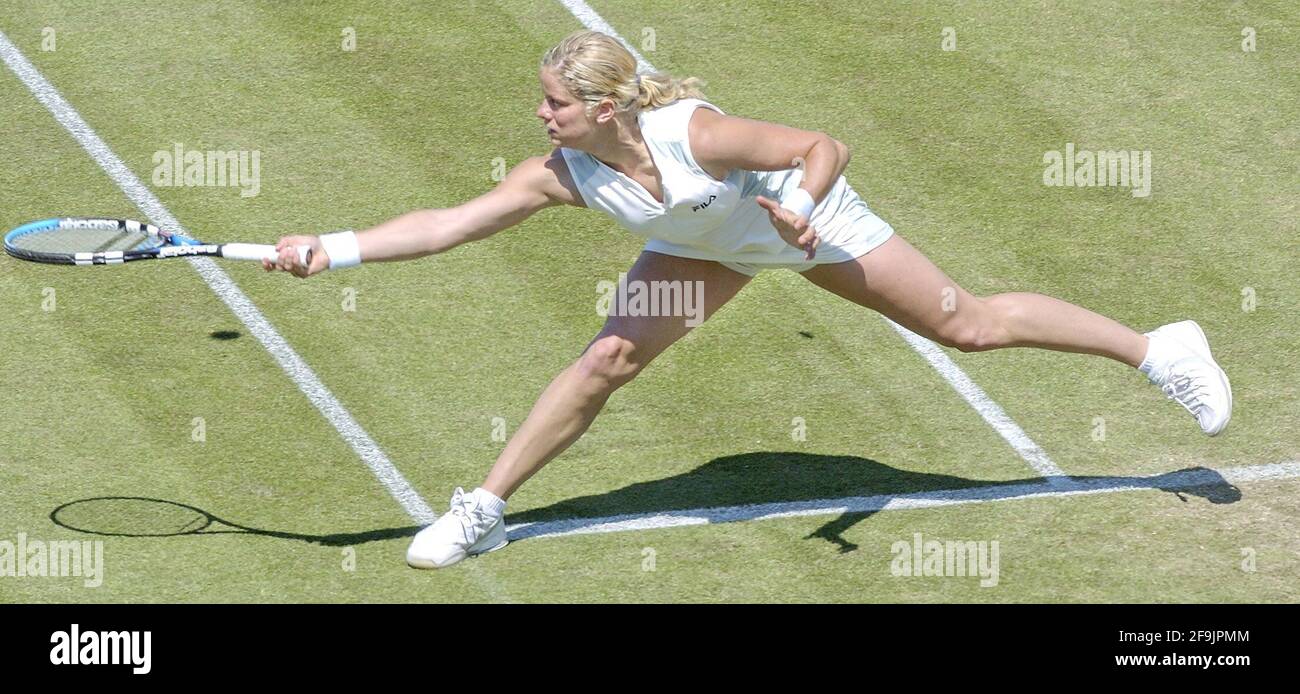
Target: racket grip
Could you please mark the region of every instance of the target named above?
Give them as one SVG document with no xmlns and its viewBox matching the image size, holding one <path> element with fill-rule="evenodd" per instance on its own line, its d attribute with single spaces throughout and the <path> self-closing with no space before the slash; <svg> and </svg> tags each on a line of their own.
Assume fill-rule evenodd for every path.
<svg viewBox="0 0 1300 694">
<path fill-rule="evenodd" d="M 240 260 L 257 261 L 259 262 L 265 258 L 274 261 L 279 257 L 274 245 L 261 244 L 229 243 L 221 246 L 222 257 Z M 310 246 L 297 246 L 300 262 L 305 266 L 310 263 L 311 253 Z"/>
</svg>

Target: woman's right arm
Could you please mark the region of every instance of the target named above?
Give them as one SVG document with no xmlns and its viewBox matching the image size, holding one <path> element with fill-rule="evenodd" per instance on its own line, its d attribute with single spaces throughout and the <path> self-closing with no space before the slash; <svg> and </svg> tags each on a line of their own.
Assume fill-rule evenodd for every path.
<svg viewBox="0 0 1300 694">
<path fill-rule="evenodd" d="M 464 243 L 485 238 L 497 232 L 520 223 L 539 210 L 565 202 L 567 195 L 556 190 L 559 185 L 555 168 L 546 165 L 556 155 L 529 157 L 512 169 L 494 189 L 457 207 L 419 210 L 407 213 L 355 234 L 363 262 L 376 262 L 405 260 L 443 252 Z M 305 277 L 327 269 L 330 262 L 318 236 L 286 236 L 275 245 L 280 254 L 278 262 L 263 261 L 266 270 L 282 269 L 300 277 Z M 301 267 L 293 247 L 308 245 L 313 254 L 309 268 Z"/>
</svg>

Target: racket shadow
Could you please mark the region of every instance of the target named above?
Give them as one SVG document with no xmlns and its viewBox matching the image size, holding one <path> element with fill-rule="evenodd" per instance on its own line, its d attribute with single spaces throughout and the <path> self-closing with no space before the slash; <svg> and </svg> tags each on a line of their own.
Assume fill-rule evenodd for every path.
<svg viewBox="0 0 1300 694">
<path fill-rule="evenodd" d="M 50 520 L 57 526 L 78 532 L 102 536 L 146 538 L 206 535 L 247 534 L 299 541 L 326 546 L 347 546 L 414 536 L 423 527 L 416 525 L 372 530 L 363 532 L 316 535 L 255 528 L 223 519 L 197 507 L 168 500 L 144 497 L 109 496 L 82 499 L 66 503 L 54 509 L 49 515 Z"/>
</svg>

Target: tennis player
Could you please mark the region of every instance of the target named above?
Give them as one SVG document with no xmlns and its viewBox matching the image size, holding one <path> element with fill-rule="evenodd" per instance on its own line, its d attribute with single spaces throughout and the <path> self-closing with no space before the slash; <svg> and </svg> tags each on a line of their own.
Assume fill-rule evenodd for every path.
<svg viewBox="0 0 1300 694">
<path fill-rule="evenodd" d="M 880 313 L 920 335 L 964 352 L 1030 347 L 1103 356 L 1133 366 L 1193 415 L 1206 435 L 1218 435 L 1229 421 L 1232 403 L 1229 381 L 1212 356 L 1205 335 L 1195 322 L 1183 320 L 1143 334 L 1079 306 L 1040 294 L 1016 292 L 977 297 L 967 293 L 867 207 L 841 174 L 851 158 L 847 146 L 826 134 L 728 115 L 702 98 L 699 79 L 636 73 L 636 60 L 618 41 L 602 33 L 581 30 L 543 54 L 539 74 L 544 97 L 535 112 L 546 128 L 554 151 L 524 160 L 492 191 L 453 208 L 413 211 L 365 231 L 281 238 L 278 262 L 263 262 L 267 270 L 281 269 L 300 277 L 365 262 L 404 260 L 439 253 L 518 224 L 543 208 L 564 204 L 599 210 L 648 242 L 628 273 L 628 282 L 687 281 L 703 286 L 703 319 L 719 309 L 761 270 L 783 268 L 797 271 L 817 286 Z M 609 397 L 692 327 L 682 316 L 611 315 L 578 358 L 550 383 L 497 459 L 482 485 L 469 494 L 457 487 L 448 513 L 417 534 L 407 551 L 408 564 L 422 568 L 441 568 L 507 544 L 503 514 L 507 500 L 523 483 L 584 433 Z M 303 267 L 292 247 L 306 243 L 314 250 L 309 267 Z"/>
</svg>

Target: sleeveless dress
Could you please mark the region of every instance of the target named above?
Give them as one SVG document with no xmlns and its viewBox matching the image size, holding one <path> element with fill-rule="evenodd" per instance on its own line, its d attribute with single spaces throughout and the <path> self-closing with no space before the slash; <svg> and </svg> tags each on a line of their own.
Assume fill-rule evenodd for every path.
<svg viewBox="0 0 1300 694">
<path fill-rule="evenodd" d="M 863 255 L 888 239 L 894 229 L 872 212 L 841 175 L 826 196 L 818 202 L 809 221 L 822 238 L 813 261 L 804 261 L 804 251 L 784 242 L 755 198 L 760 195 L 780 202 L 799 185 L 804 171 L 797 168 L 774 171 L 748 171 L 734 168 L 724 181 L 715 178 L 697 165 L 689 146 L 688 122 L 696 107 L 705 107 L 723 113 L 717 106 L 699 99 L 681 99 L 671 104 L 639 114 L 638 122 L 661 179 L 664 200 L 661 204 L 639 183 L 580 149 L 560 148 L 572 178 L 588 207 L 605 213 L 634 234 L 647 238 L 645 250 L 676 256 L 718 261 L 729 268 L 751 275 L 768 268 L 787 268 L 802 271 L 818 264 L 843 262 Z"/>
</svg>

